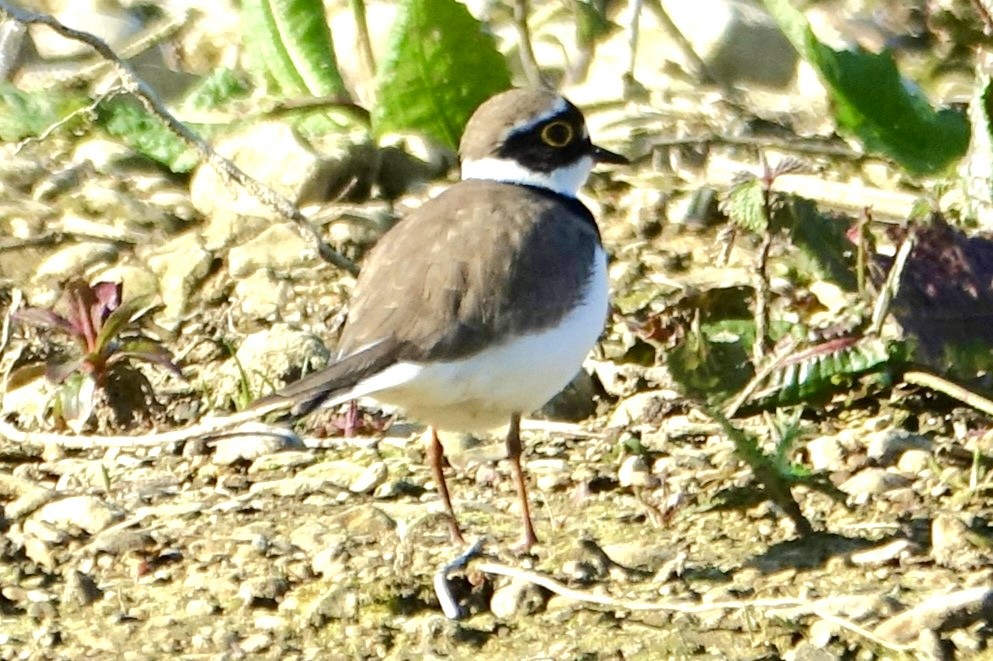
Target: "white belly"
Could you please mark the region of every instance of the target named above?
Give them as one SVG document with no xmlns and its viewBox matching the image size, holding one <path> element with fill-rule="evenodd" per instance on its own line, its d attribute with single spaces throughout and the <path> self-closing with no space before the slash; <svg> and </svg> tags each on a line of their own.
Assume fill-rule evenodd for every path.
<svg viewBox="0 0 993 661">
<path fill-rule="evenodd" d="M 579 371 L 584 359 L 601 334 L 606 318 L 608 299 L 608 279 L 605 253 L 598 247 L 595 266 L 584 301 L 556 327 L 518 338 L 461 360 L 436 364 L 399 363 L 356 385 L 346 398 L 369 396 L 381 403 L 401 407 L 413 419 L 443 429 L 458 431 L 484 431 L 507 424 L 512 413 L 527 414 L 541 407 L 565 387 Z"/>
</svg>

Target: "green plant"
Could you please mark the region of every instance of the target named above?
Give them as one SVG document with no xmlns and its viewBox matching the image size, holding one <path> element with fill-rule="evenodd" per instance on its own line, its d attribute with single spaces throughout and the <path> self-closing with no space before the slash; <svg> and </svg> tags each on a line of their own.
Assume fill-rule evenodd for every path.
<svg viewBox="0 0 993 661">
<path fill-rule="evenodd" d="M 149 297 L 141 296 L 124 301 L 122 283 L 101 282 L 91 285 L 81 279 L 75 279 L 66 284 L 57 309 L 27 308 L 16 312 L 13 317 L 20 323 L 63 334 L 71 339 L 75 350 L 66 355 L 53 355 L 43 366 L 44 375 L 58 387 L 52 406 L 55 419 L 79 433 L 92 415 L 98 391 L 104 390 L 112 399 L 121 394 L 118 387 L 127 383 L 130 389 L 137 385 L 139 391 L 151 391 L 147 381 L 137 368 L 135 363 L 144 362 L 159 365 L 180 376 L 181 372 L 166 348 L 142 331 L 142 321 L 151 310 Z M 28 372 L 38 372 L 38 363 L 21 367 L 21 381 Z"/>
<path fill-rule="evenodd" d="M 831 96 L 835 118 L 841 130 L 858 138 L 869 151 L 888 156 L 905 168 L 917 174 L 937 174 L 955 163 L 965 154 L 970 138 L 969 123 L 963 113 L 952 109 L 934 110 L 923 92 L 913 83 L 901 76 L 890 52 L 872 53 L 860 48 L 849 50 L 834 50 L 819 41 L 802 13 L 788 0 L 764 0 L 766 7 L 799 54 L 818 71 Z"/>
</svg>

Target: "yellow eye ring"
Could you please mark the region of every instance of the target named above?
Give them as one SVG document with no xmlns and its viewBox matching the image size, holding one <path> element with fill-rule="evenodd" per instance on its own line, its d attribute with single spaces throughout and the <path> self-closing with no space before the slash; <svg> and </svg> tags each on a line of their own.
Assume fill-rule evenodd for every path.
<svg viewBox="0 0 993 661">
<path fill-rule="evenodd" d="M 570 123 L 559 120 L 551 122 L 542 128 L 540 135 L 541 139 L 546 145 L 557 148 L 564 147 L 573 141 L 574 135 L 574 129 Z"/>
</svg>

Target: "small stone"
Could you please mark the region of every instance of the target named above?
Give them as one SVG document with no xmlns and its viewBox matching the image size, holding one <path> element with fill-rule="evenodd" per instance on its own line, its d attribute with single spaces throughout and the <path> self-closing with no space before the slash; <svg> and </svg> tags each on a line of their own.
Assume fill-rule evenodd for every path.
<svg viewBox="0 0 993 661">
<path fill-rule="evenodd" d="M 354 619 L 358 614 L 359 600 L 354 591 L 346 588 L 334 588 L 301 605 L 300 611 L 304 620 L 311 626 L 317 628 L 323 627 L 330 620 Z"/>
<path fill-rule="evenodd" d="M 869 566 L 874 566 L 888 563 L 910 555 L 913 551 L 914 544 L 909 540 L 905 539 L 897 539 L 889 543 L 866 550 L 853 553 L 850 557 L 851 562 L 856 565 Z"/>
<path fill-rule="evenodd" d="M 980 637 L 976 631 L 971 629 L 957 629 L 949 633 L 949 639 L 958 651 L 972 656 L 981 651 L 985 645 L 984 641 L 985 637 Z"/>
<path fill-rule="evenodd" d="M 872 495 L 880 495 L 884 493 L 909 486 L 911 481 L 901 475 L 879 468 L 865 468 L 838 486 L 841 491 L 850 495 L 858 503 L 864 502 Z"/>
<path fill-rule="evenodd" d="M 95 496 L 74 496 L 51 502 L 41 507 L 32 517 L 59 530 L 68 531 L 78 528 L 92 535 L 100 532 L 119 519 L 123 518 L 123 512 L 118 508 L 109 504 Z"/>
<path fill-rule="evenodd" d="M 328 578 L 335 579 L 340 577 L 346 569 L 347 558 L 343 557 L 346 542 L 346 538 L 342 535 L 340 543 L 332 543 L 316 552 L 313 556 L 310 566 L 312 571 L 316 574 Z"/>
<path fill-rule="evenodd" d="M 972 545 L 968 538 L 969 527 L 960 518 L 952 514 L 940 513 L 935 516 L 931 528 L 931 555 L 937 564 L 954 569 L 963 566 L 975 553 Z"/>
<path fill-rule="evenodd" d="M 157 278 L 150 270 L 139 265 L 123 264 L 118 264 L 100 272 L 89 281 L 93 283 L 103 281 L 124 283 L 123 296 L 126 301 L 138 297 L 154 297 L 159 294 Z"/>
<path fill-rule="evenodd" d="M 811 661 L 822 658 L 826 660 L 836 658 L 830 655 L 825 657 L 820 655 L 826 654 L 824 649 L 838 633 L 839 628 L 837 624 L 823 619 L 818 619 L 810 625 L 808 638 L 811 644 L 820 649 L 812 650 L 806 655 L 795 657 L 796 658 Z"/>
<path fill-rule="evenodd" d="M 397 525 L 395 521 L 380 509 L 374 506 L 359 506 L 330 518 L 329 522 L 332 527 L 341 526 L 347 531 L 350 537 L 364 538 L 371 541 L 377 540 L 382 542 L 386 537 L 395 535 Z"/>
<path fill-rule="evenodd" d="M 837 436 L 823 436 L 814 439 L 807 443 L 806 448 L 811 468 L 816 471 L 836 471 L 844 469 L 845 450 Z"/>
<path fill-rule="evenodd" d="M 619 364 L 613 361 L 589 361 L 588 365 L 592 365 L 594 373 L 608 395 L 621 398 L 630 396 L 637 392 L 642 382 L 644 367 L 628 364 Z"/>
<path fill-rule="evenodd" d="M 884 430 L 870 434 L 866 442 L 868 456 L 881 466 L 891 466 L 903 452 L 913 449 L 918 450 L 925 450 L 930 449 L 931 443 L 926 437 L 897 428 Z"/>
<path fill-rule="evenodd" d="M 228 255 L 228 269 L 232 277 L 241 278 L 263 269 L 279 273 L 285 273 L 305 265 L 315 263 L 317 255 L 313 241 L 307 241 L 300 234 L 287 224 L 279 223 L 270 226 L 257 236 L 239 246 L 232 247 Z"/>
<path fill-rule="evenodd" d="M 672 548 L 647 544 L 645 539 L 640 539 L 630 542 L 610 544 L 603 547 L 604 552 L 612 562 L 626 568 L 649 567 L 658 567 L 673 556 Z"/>
<path fill-rule="evenodd" d="M 507 619 L 522 615 L 527 615 L 538 611 L 545 605 L 545 597 L 540 588 L 529 581 L 514 579 L 508 584 L 495 590 L 490 601 L 491 612 L 498 618 Z"/>
<path fill-rule="evenodd" d="M 377 462 L 368 467 L 358 476 L 349 483 L 348 488 L 352 493 L 361 494 L 369 493 L 385 481 L 388 476 L 388 471 L 384 462 Z"/>
<path fill-rule="evenodd" d="M 660 419 L 678 397 L 676 392 L 668 390 L 654 390 L 635 393 L 623 399 L 615 408 L 608 421 L 607 426 L 611 428 L 627 428 L 636 424 L 652 423 Z"/>
<path fill-rule="evenodd" d="M 177 327 L 184 319 L 190 298 L 210 272 L 213 261 L 213 255 L 203 247 L 201 238 L 193 230 L 180 235 L 163 245 L 155 247 L 144 258 L 144 262 L 157 277 L 164 307 L 157 317 L 159 324 L 171 329 Z"/>
<path fill-rule="evenodd" d="M 306 496 L 323 491 L 332 485 L 327 478 L 297 475 L 281 479 L 253 482 L 249 488 L 249 494 L 260 497 L 277 497 L 301 499 Z"/>
<path fill-rule="evenodd" d="M 71 570 L 66 577 L 65 584 L 60 602 L 63 607 L 70 605 L 85 607 L 103 598 L 103 592 L 92 577 L 78 570 Z"/>
<path fill-rule="evenodd" d="M 251 462 L 263 456 L 287 450 L 298 450 L 304 446 L 302 441 L 295 434 L 271 433 L 267 434 L 255 433 L 247 433 L 216 440 L 212 462 L 217 465 L 231 465 L 240 461 Z"/>
<path fill-rule="evenodd" d="M 768 89 L 786 89 L 792 81 L 797 63 L 797 54 L 767 12 L 752 3 L 741 0 L 704 0 L 691 6 L 681 2 L 665 2 L 664 6 L 676 28 L 689 39 L 692 49 L 706 65 L 707 72 L 723 85 Z"/>
<path fill-rule="evenodd" d="M 216 404 L 222 405 L 236 396 L 247 386 L 249 392 L 263 394 L 276 385 L 284 383 L 288 380 L 324 367 L 330 359 L 330 353 L 321 340 L 314 334 L 294 329 L 284 323 L 276 323 L 269 328 L 252 334 L 244 338 L 235 355 L 221 366 L 214 383 Z M 242 383 L 246 377 L 249 383 Z"/>
<path fill-rule="evenodd" d="M 237 646 L 244 654 L 252 654 L 259 653 L 267 649 L 272 644 L 272 637 L 264 633 L 255 633 L 243 639 Z"/>
<path fill-rule="evenodd" d="M 216 613 L 217 609 L 216 605 L 210 601 L 205 599 L 192 599 L 186 603 L 185 610 L 186 615 L 195 618 L 202 618 L 207 617 Z"/>
<path fill-rule="evenodd" d="M 313 464 L 317 459 L 312 451 L 306 450 L 290 450 L 286 449 L 272 454 L 268 454 L 257 457 L 252 463 L 248 470 L 248 474 L 252 475 L 264 472 L 304 467 Z"/>
<path fill-rule="evenodd" d="M 60 22 L 75 29 L 95 35 L 116 50 L 127 47 L 144 26 L 134 14 L 119 8 L 113 12 L 110 5 L 92 1 L 51 5 L 56 8 L 55 14 Z M 38 24 L 29 26 L 29 31 L 39 55 L 46 60 L 62 60 L 90 55 L 89 47 L 78 41 L 66 38 L 49 27 Z"/>
<path fill-rule="evenodd" d="M 641 455 L 631 455 L 626 457 L 618 471 L 618 479 L 621 487 L 653 488 L 659 484 L 658 478 L 652 475 L 644 459 Z"/>
<path fill-rule="evenodd" d="M 301 478 L 322 479 L 327 483 L 342 489 L 346 489 L 354 493 L 366 493 L 371 491 L 386 479 L 388 471 L 384 462 L 377 462 L 370 466 L 364 466 L 359 463 L 347 460 L 331 460 L 316 463 L 301 471 L 297 476 Z"/>
<path fill-rule="evenodd" d="M 321 143 L 317 149 L 285 122 L 274 121 L 249 124 L 245 129 L 228 135 L 217 141 L 214 148 L 256 179 L 267 184 L 294 203 L 319 202 L 331 198 L 354 178 L 358 181 L 358 188 L 368 187 L 368 170 L 376 165 L 375 151 L 366 133 L 330 132 L 331 137 Z M 229 213 L 266 218 L 275 218 L 276 212 L 246 191 L 229 183 L 207 162 L 197 168 L 191 179 L 190 192 L 193 205 L 204 216 Z"/>
<path fill-rule="evenodd" d="M 930 469 L 933 461 L 933 456 L 931 452 L 924 450 L 913 449 L 905 451 L 901 454 L 897 464 L 897 468 L 901 473 L 912 476 L 921 476 Z"/>
<path fill-rule="evenodd" d="M 118 251 L 115 245 L 111 243 L 92 242 L 73 243 L 54 251 L 37 266 L 34 275 L 34 282 L 43 285 L 53 285 L 75 276 L 82 276 L 88 268 L 100 263 L 111 264 L 117 259 Z M 39 300 L 35 295 L 30 298 L 34 305 L 44 306 L 52 302 Z M 53 290 L 52 299 L 56 295 Z"/>
<path fill-rule="evenodd" d="M 558 458 L 538 458 L 528 462 L 527 466 L 529 474 L 559 474 L 567 472 L 569 465 L 566 459 Z"/>
<path fill-rule="evenodd" d="M 544 492 L 557 490 L 566 487 L 570 484 L 570 477 L 568 473 L 562 473 L 560 474 L 541 474 L 537 476 L 535 481 L 537 489 Z"/>
<path fill-rule="evenodd" d="M 274 607 L 278 601 L 290 588 L 289 582 L 284 578 L 277 576 L 253 578 L 243 582 L 239 590 L 239 596 L 247 606 L 252 607 L 265 606 Z"/>
<path fill-rule="evenodd" d="M 241 311 L 247 317 L 260 320 L 277 320 L 281 318 L 292 289 L 287 281 L 275 278 L 268 269 L 260 269 L 243 278 L 239 278 L 235 284 L 234 299 L 240 302 Z"/>
</svg>

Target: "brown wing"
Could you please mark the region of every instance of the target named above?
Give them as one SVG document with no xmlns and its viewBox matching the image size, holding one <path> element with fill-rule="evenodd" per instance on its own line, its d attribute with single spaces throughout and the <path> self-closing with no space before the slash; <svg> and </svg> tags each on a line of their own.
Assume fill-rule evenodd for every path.
<svg viewBox="0 0 993 661">
<path fill-rule="evenodd" d="M 279 400 L 291 403 L 293 415 L 304 415 L 329 398 L 347 392 L 353 385 L 399 361 L 456 360 L 512 336 L 543 330 L 557 323 L 583 295 L 588 282 L 599 237 L 592 215 L 580 202 L 538 189 L 483 181 L 464 181 L 427 203 L 401 221 L 383 236 L 364 264 L 354 292 L 335 363 L 296 382 L 252 405 L 260 407 Z M 531 213 L 520 214 L 521 203 L 528 203 Z"/>
<path fill-rule="evenodd" d="M 547 329 L 567 314 L 584 294 L 599 237 L 591 213 L 578 201 L 528 187 L 473 180 L 459 183 L 406 217 L 381 239 L 364 266 L 355 290 L 339 346 L 342 358 L 370 346 L 385 343 L 395 348 L 397 360 L 455 360 L 509 337 Z M 520 213 L 522 203 L 531 213 Z"/>
</svg>

